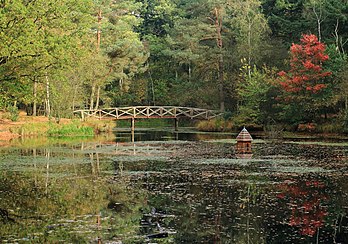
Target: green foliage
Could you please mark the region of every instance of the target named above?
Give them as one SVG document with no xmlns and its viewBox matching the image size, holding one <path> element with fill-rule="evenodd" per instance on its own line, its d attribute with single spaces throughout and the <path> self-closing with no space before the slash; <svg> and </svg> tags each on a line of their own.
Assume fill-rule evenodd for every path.
<svg viewBox="0 0 348 244">
<path fill-rule="evenodd" d="M 15 173 L 7 169 L 1 172 L 0 183 L 0 197 L 3 199 L 0 204 L 0 210 L 4 210 L 9 213 L 10 220 L 3 219 L 0 214 L 0 230 L 3 239 L 7 239 L 11 242 L 16 238 L 35 240 L 35 243 L 51 243 L 62 242 L 84 243 L 93 242 L 96 237 L 94 233 L 98 233 L 103 240 L 115 240 L 112 238 L 128 235 L 135 235 L 140 217 L 139 208 L 144 205 L 145 195 L 140 189 L 130 189 L 126 182 L 112 180 L 107 177 L 98 177 L 97 181 L 95 175 L 85 169 L 84 164 L 76 164 L 77 160 L 82 161 L 81 157 L 77 156 L 69 158 L 73 166 L 68 166 L 64 158 L 63 162 L 54 157 L 49 158 L 51 154 L 63 155 L 61 151 L 52 153 L 51 149 L 43 148 L 44 155 L 35 155 L 35 160 L 40 161 L 41 156 L 47 159 L 42 163 L 36 163 L 34 169 L 31 164 L 24 163 L 19 166 L 20 170 Z M 96 223 L 97 214 L 102 214 L 111 218 L 103 218 L 100 228 L 108 229 L 108 232 L 99 231 Z M 112 204 L 116 207 L 116 203 L 125 207 L 119 212 L 109 208 Z M 56 223 L 64 220 L 64 229 Z M 32 218 L 39 213 L 46 218 Z M 79 230 L 72 233 L 71 229 Z M 72 173 L 76 177 L 69 177 Z M 92 228 L 93 233 L 89 233 Z M 45 170 L 50 167 L 49 171 Z"/>
<path fill-rule="evenodd" d="M 66 67 L 74 61 L 72 55 L 79 55 L 81 41 L 80 37 L 87 33 L 87 28 L 90 18 L 86 15 L 89 11 L 91 6 L 88 2 L 81 0 L 68 1 L 62 0 L 58 6 L 54 1 L 32 1 L 28 3 L 25 1 L 18 0 L 9 2 L 0 10 L 0 26 L 2 26 L 0 37 L 1 42 L 9 44 L 0 46 L 0 69 L 2 82 L 2 86 L 11 98 L 12 101 L 20 101 L 26 104 L 32 102 L 34 98 L 30 95 L 32 91 L 31 85 L 36 82 L 45 82 L 47 78 L 51 78 L 55 74 L 57 70 Z"/>
<path fill-rule="evenodd" d="M 11 106 L 7 107 L 7 111 L 8 111 L 10 115 L 9 118 L 12 121 L 17 121 L 19 117 L 19 112 L 17 106 L 13 105 L 15 106 Z"/>
<path fill-rule="evenodd" d="M 106 107 L 125 105 L 176 105 L 209 108 L 224 108 L 233 113 L 237 123 L 264 124 L 272 120 L 291 124 L 314 119 L 320 120 L 322 114 L 339 114 L 348 108 L 347 80 L 347 46 L 344 41 L 348 38 L 348 19 L 346 15 L 347 2 L 332 0 L 266 0 L 224 1 L 200 0 L 196 1 L 178 0 L 174 1 L 164 0 L 123 0 L 119 1 L 101 0 L 90 1 L 80 0 L 61 0 L 58 5 L 54 0 L 41 0 L 33 1 L 15 0 L 1 4 L 0 19 L 0 108 L 5 109 L 15 103 L 21 108 L 26 108 L 29 113 L 45 113 L 58 121 L 63 117 L 71 117 L 74 109 Z M 315 33 L 328 45 L 327 53 L 330 59 L 322 65 L 324 69 L 332 72 L 332 77 L 326 79 L 327 89 L 313 101 L 303 101 L 292 108 L 276 99 L 279 89 L 271 81 L 274 77 L 270 70 L 289 70 L 288 51 L 290 45 L 297 42 L 302 34 Z M 301 109 L 309 103 L 312 111 Z M 262 70 L 263 65 L 270 71 Z"/>
<path fill-rule="evenodd" d="M 243 64 L 241 71 L 240 77 L 237 88 L 240 103 L 238 108 L 238 112 L 233 119 L 233 120 L 236 125 L 243 126 L 241 125 L 250 126 L 261 125 L 265 124 L 269 116 L 265 110 L 265 104 L 271 99 L 268 95 L 270 90 L 274 84 L 273 80 L 275 76 L 275 71 L 269 69 L 264 66 L 262 70 L 258 70 L 255 65 L 252 70 L 245 61 L 246 60 L 242 60 Z M 249 76 L 250 70 L 251 72 Z"/>
<path fill-rule="evenodd" d="M 50 136 L 87 136 L 85 135 L 93 136 L 94 134 L 93 128 L 86 126 L 81 125 L 76 123 L 67 124 L 59 125 L 61 124 L 51 123 L 47 132 L 47 135 Z"/>
<path fill-rule="evenodd" d="M 74 121 L 67 124 L 59 124 L 51 122 L 35 122 L 27 123 L 11 128 L 11 132 L 14 133 L 19 134 L 24 137 L 29 136 L 86 136 L 94 136 L 94 129 L 92 126 L 84 125 L 78 121 Z"/>
</svg>

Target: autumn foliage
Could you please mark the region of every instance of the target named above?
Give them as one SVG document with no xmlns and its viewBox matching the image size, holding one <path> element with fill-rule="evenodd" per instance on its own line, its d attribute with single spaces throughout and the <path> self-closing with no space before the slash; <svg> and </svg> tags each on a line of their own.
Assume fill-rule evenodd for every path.
<svg viewBox="0 0 348 244">
<path fill-rule="evenodd" d="M 305 93 L 317 94 L 327 87 L 324 81 L 324 78 L 330 76 L 331 72 L 324 71 L 322 65 L 326 61 L 330 58 L 325 53 L 326 46 L 323 43 L 319 42 L 317 37 L 312 34 L 308 35 L 304 34 L 301 39 L 301 44 L 292 44 L 290 51 L 291 58 L 290 59 L 290 64 L 291 68 L 289 72 L 282 71 L 278 73 L 281 77 L 280 85 L 286 92 L 294 94 Z"/>
</svg>

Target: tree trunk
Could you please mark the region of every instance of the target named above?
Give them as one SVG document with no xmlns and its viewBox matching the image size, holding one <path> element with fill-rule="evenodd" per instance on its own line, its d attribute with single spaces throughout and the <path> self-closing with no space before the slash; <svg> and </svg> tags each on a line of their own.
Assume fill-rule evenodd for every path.
<svg viewBox="0 0 348 244">
<path fill-rule="evenodd" d="M 74 111 L 76 106 L 76 102 L 78 89 L 78 85 L 75 85 L 74 90 L 73 96 L 72 107 L 73 112 Z"/>
<path fill-rule="evenodd" d="M 47 73 L 46 76 L 46 116 L 49 117 L 50 117 L 51 112 L 50 97 L 50 85 Z"/>
<path fill-rule="evenodd" d="M 101 8 L 99 8 L 97 18 L 98 18 L 98 22 L 97 37 L 97 53 L 99 53 L 100 46 L 101 40 L 101 27 L 102 13 Z"/>
<path fill-rule="evenodd" d="M 224 67 L 223 56 L 224 55 L 220 54 L 219 63 L 219 89 L 220 107 L 220 111 L 223 112 L 225 111 L 225 106 L 224 97 L 225 99 L 224 92 L 224 73 L 223 69 Z"/>
<path fill-rule="evenodd" d="M 215 24 L 216 32 L 217 36 L 216 37 L 217 46 L 219 49 L 218 70 L 218 76 L 219 84 L 218 82 L 219 91 L 220 107 L 220 111 L 223 112 L 225 111 L 224 94 L 224 63 L 222 50 L 223 46 L 222 37 L 221 30 L 222 32 L 222 17 L 220 12 L 216 7 L 215 10 Z"/>
<path fill-rule="evenodd" d="M 100 86 L 95 84 L 93 84 L 92 87 L 90 99 L 90 110 L 97 109 L 98 109 L 99 105 L 100 93 Z M 100 46 L 101 40 L 101 27 L 102 13 L 101 8 L 99 8 L 97 16 L 98 25 L 97 34 L 97 40 L 96 49 L 98 55 L 99 53 Z M 96 87 L 97 85 L 97 95 L 95 104 L 95 108 L 94 105 L 94 99 Z"/>
<path fill-rule="evenodd" d="M 95 84 L 93 84 L 92 87 L 90 97 L 90 108 L 88 109 L 93 110 L 94 106 L 94 102 L 95 88 Z"/>
<path fill-rule="evenodd" d="M 33 107 L 32 116 L 37 116 L 37 83 L 38 82 L 34 81 L 33 92 L 34 99 L 33 103 Z"/>
<path fill-rule="evenodd" d="M 313 13 L 315 14 L 317 23 L 318 39 L 320 43 L 321 41 L 321 30 L 322 14 L 322 6 L 319 6 L 319 13 L 318 10 L 317 11 L 316 6 L 313 6 Z"/>
<path fill-rule="evenodd" d="M 191 82 L 191 61 L 188 66 L 188 81 Z"/>
<path fill-rule="evenodd" d="M 98 84 L 97 90 L 97 94 L 95 107 L 96 111 L 99 107 L 100 97 L 100 90 L 101 88 Z"/>
<path fill-rule="evenodd" d="M 151 82 L 151 89 L 152 101 L 152 105 L 156 106 L 154 105 L 156 104 L 155 93 L 154 84 L 151 71 L 149 70 L 151 69 L 148 69 L 149 78 Z M 149 67 L 149 64 L 147 60 L 147 66 Z M 148 100 L 150 104 L 150 97 Z"/>
<path fill-rule="evenodd" d="M 251 42 L 252 28 L 252 24 L 250 19 L 248 17 L 248 23 L 249 21 L 248 26 L 248 76 L 250 80 L 251 77 L 251 67 L 252 51 Z"/>
</svg>

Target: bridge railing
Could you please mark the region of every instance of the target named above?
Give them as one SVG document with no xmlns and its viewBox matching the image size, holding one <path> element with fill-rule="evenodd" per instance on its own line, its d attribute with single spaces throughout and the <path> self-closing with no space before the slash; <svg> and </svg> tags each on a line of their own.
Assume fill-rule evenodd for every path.
<svg viewBox="0 0 348 244">
<path fill-rule="evenodd" d="M 88 118 L 105 119 L 110 119 L 119 120 L 124 119 L 147 118 L 174 118 L 187 117 L 191 119 L 199 119 L 208 120 L 222 115 L 221 111 L 214 110 L 210 110 L 198 108 L 187 107 L 165 106 L 136 106 L 132 107 L 105 108 L 94 110 L 77 110 L 73 112 L 80 115 L 82 119 Z"/>
</svg>

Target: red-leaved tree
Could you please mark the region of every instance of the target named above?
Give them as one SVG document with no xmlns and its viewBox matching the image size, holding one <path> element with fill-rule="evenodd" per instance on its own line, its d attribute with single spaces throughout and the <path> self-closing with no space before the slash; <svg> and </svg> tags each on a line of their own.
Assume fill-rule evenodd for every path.
<svg viewBox="0 0 348 244">
<path fill-rule="evenodd" d="M 322 64 L 330 58 L 325 53 L 326 46 L 323 43 L 319 42 L 317 37 L 312 34 L 303 34 L 299 44 L 295 44 L 293 43 L 290 49 L 290 64 L 291 68 L 289 72 L 282 71 L 278 73 L 281 77 L 280 86 L 290 95 L 304 95 L 317 94 L 324 90 L 327 86 L 324 79 L 332 74 L 324 70 Z"/>
</svg>

